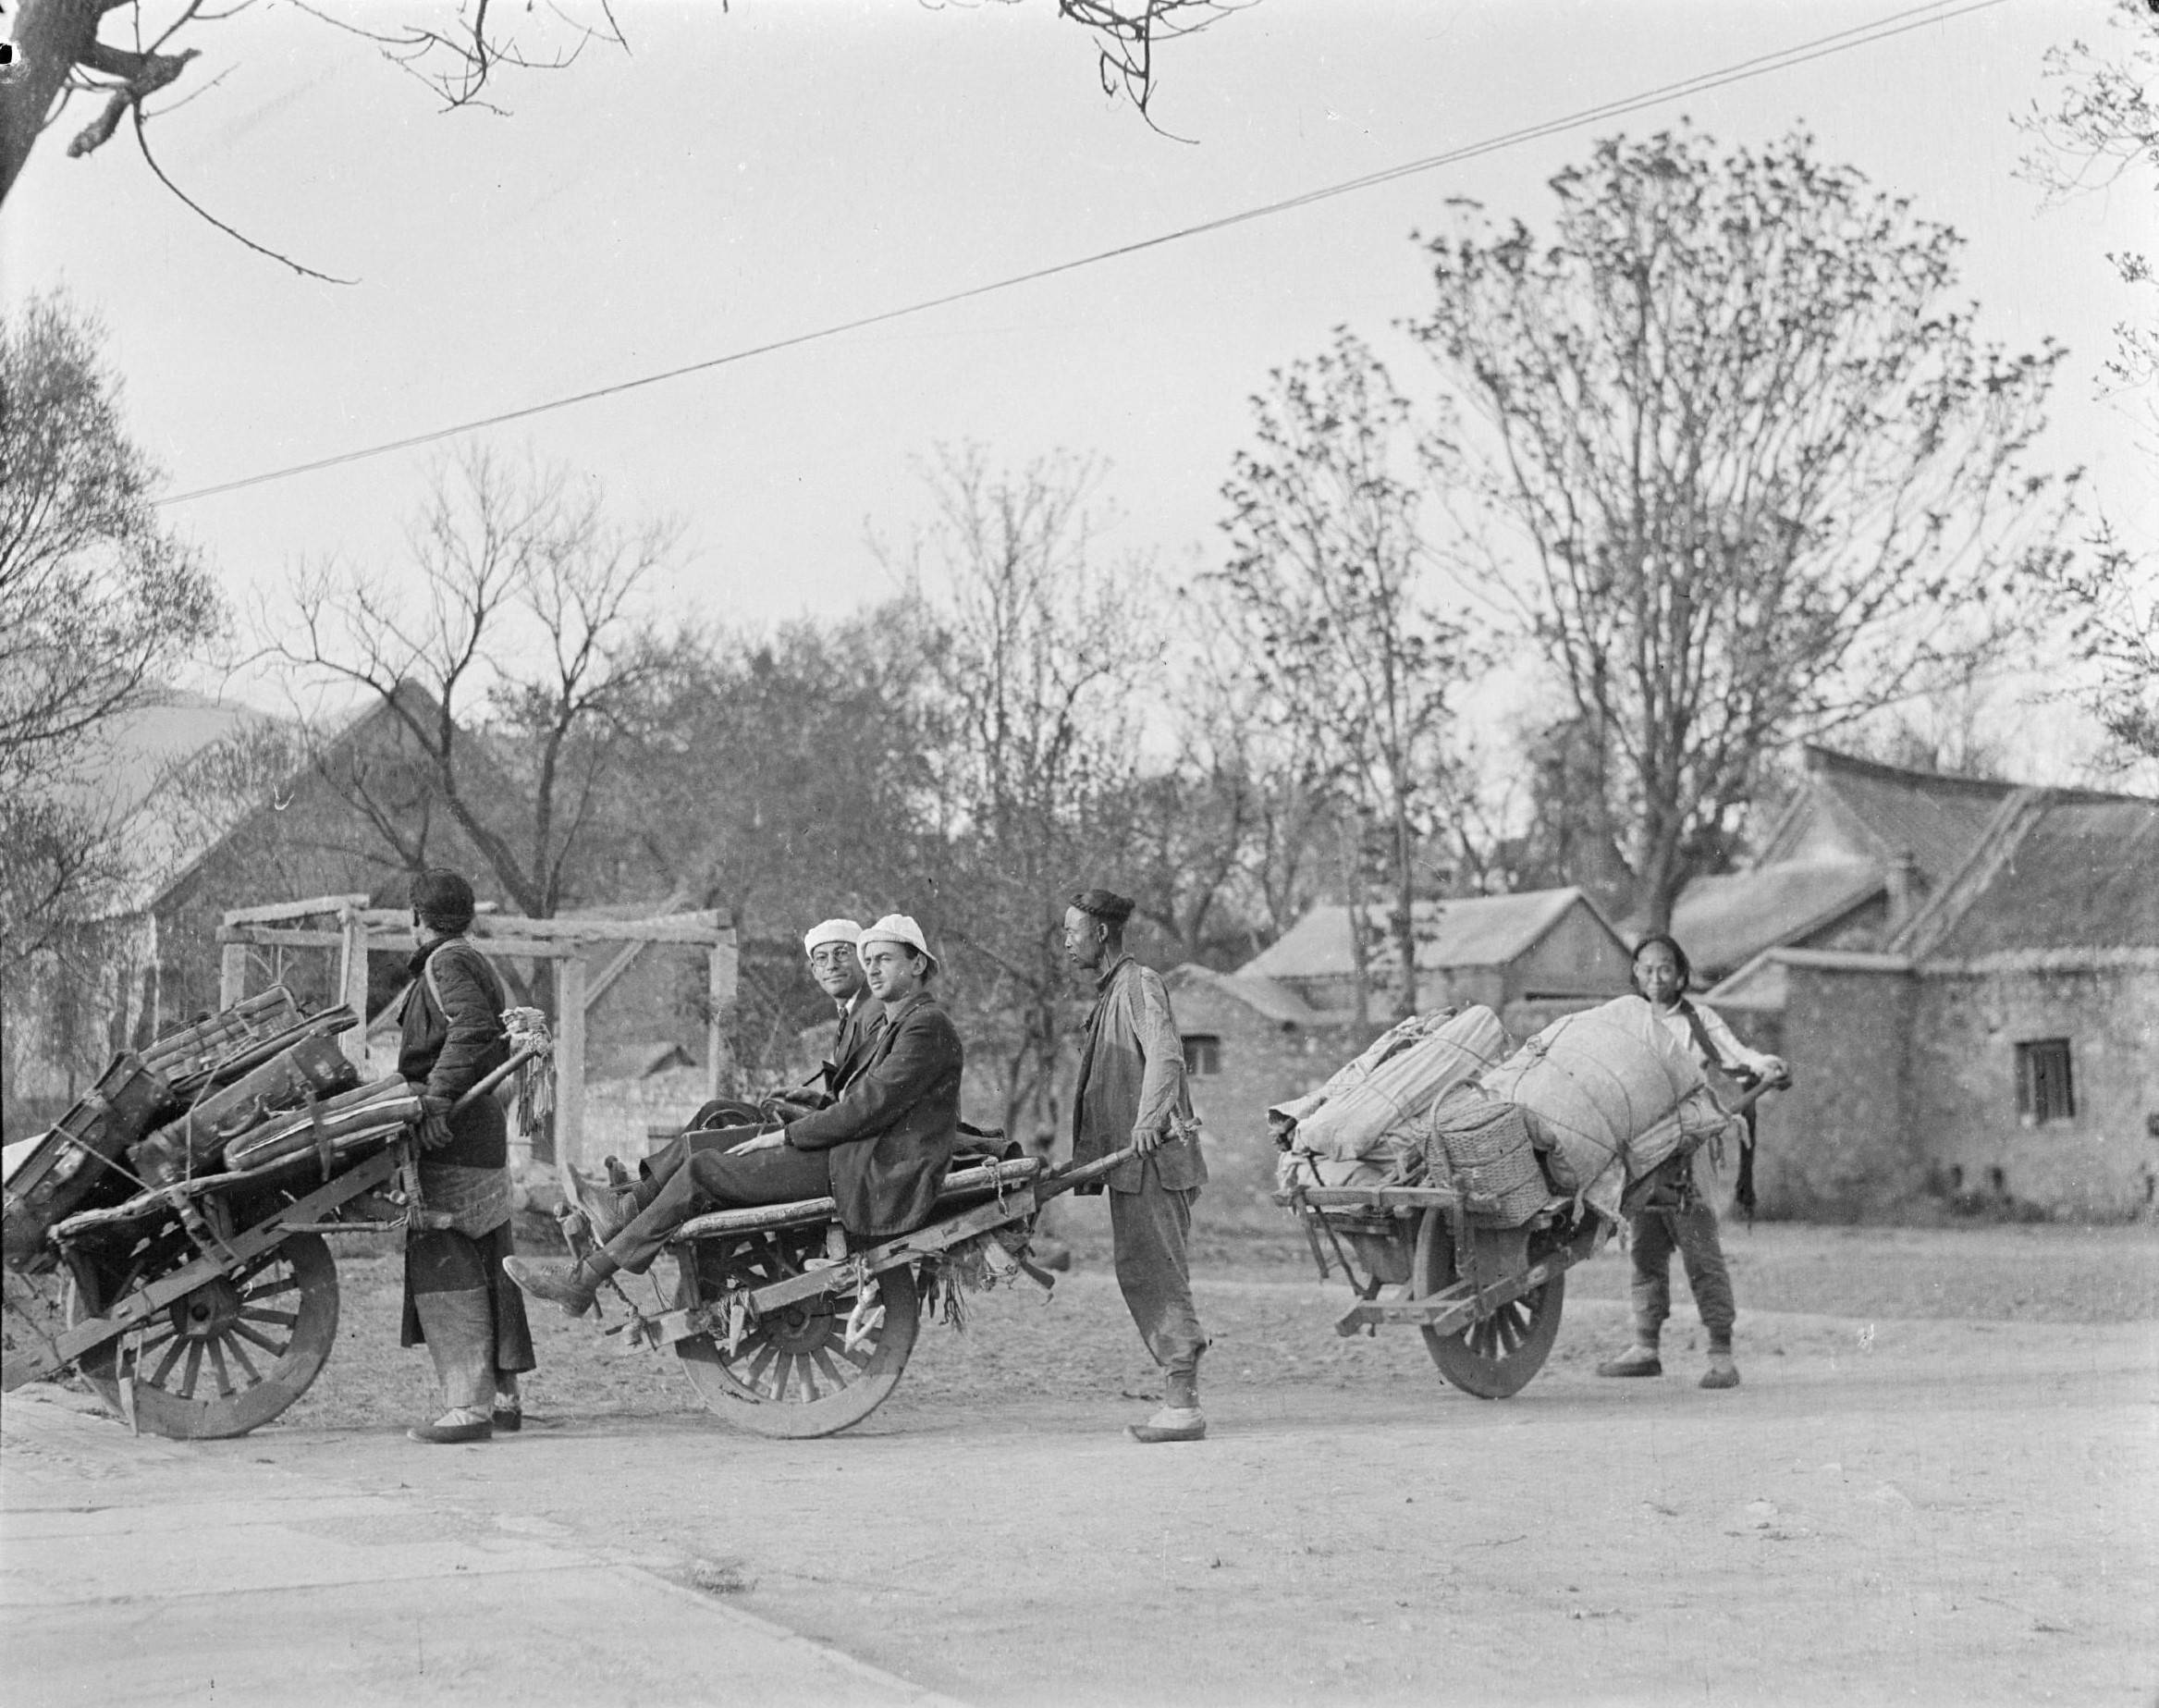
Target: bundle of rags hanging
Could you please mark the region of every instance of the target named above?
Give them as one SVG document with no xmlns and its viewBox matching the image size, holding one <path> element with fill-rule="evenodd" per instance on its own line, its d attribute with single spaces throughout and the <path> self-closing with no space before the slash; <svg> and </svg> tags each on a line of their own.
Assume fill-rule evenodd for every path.
<svg viewBox="0 0 2159 1708">
<path fill-rule="evenodd" d="M 1269 1109 L 1270 1126 L 1285 1154 L 1277 1171 L 1282 1184 L 1379 1185 L 1406 1178 L 1400 1165 L 1408 1127 L 1441 1096 L 1501 1061 L 1508 1048 L 1508 1037 L 1491 1009 L 1475 1005 L 1457 1014 L 1448 1009 L 1403 1022 L 1310 1095 Z"/>
<path fill-rule="evenodd" d="M 1481 1077 L 1484 1092 L 1524 1107 L 1539 1148 L 1550 1150 L 1550 1172 L 1563 1189 L 1579 1192 L 1589 1205 L 1615 1221 L 1624 1188 L 1667 1159 L 1723 1136 L 1733 1124 L 1714 1100 L 1701 1068 L 1674 1042 L 1643 999 L 1629 996 L 1559 1019 L 1527 1041 L 1512 1058 Z"/>
</svg>

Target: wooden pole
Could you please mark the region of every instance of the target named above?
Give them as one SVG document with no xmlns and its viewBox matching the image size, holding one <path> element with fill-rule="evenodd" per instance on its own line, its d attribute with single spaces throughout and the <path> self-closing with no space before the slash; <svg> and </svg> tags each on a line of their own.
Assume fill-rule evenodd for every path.
<svg viewBox="0 0 2159 1708">
<path fill-rule="evenodd" d="M 339 1042 L 344 1053 L 359 1071 L 363 1080 L 369 1077 L 367 928 L 357 908 L 348 906 L 339 915 L 341 943 L 339 989 L 341 1002 L 360 1017 L 361 1024 L 342 1035 Z"/>
<path fill-rule="evenodd" d="M 244 999 L 246 992 L 246 980 L 249 949 L 247 943 L 228 942 L 222 946 L 220 965 L 219 1009 L 230 1008 Z"/>
<path fill-rule="evenodd" d="M 734 931 L 729 928 L 722 942 L 715 944 L 708 952 L 707 1085 L 707 1099 L 717 1099 L 729 1092 L 733 1064 L 727 1041 L 737 995 L 739 959 Z"/>
<path fill-rule="evenodd" d="M 556 1005 L 554 1051 L 556 1091 L 554 1141 L 558 1170 L 583 1161 L 584 1087 L 586 1030 L 585 1003 L 586 965 L 582 956 L 568 956 L 555 962 Z"/>
</svg>

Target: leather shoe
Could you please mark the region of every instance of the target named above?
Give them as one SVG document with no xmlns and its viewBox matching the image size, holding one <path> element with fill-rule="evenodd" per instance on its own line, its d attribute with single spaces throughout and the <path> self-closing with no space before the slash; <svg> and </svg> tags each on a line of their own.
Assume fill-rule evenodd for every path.
<svg viewBox="0 0 2159 1708">
<path fill-rule="evenodd" d="M 491 1420 L 496 1432 L 515 1433 L 521 1430 L 522 1420 L 521 1410 L 498 1407 L 493 1411 Z"/>
<path fill-rule="evenodd" d="M 494 1425 L 487 1419 L 465 1423 L 450 1423 L 439 1422 L 411 1427 L 406 1432 L 411 1440 L 429 1444 L 457 1444 L 483 1442 L 492 1439 Z"/>
<path fill-rule="evenodd" d="M 1164 1407 L 1144 1423 L 1128 1426 L 1127 1432 L 1136 1441 L 1148 1444 L 1175 1442 L 1199 1441 L 1205 1437 L 1207 1425 L 1203 1413 L 1196 1407 Z"/>
<path fill-rule="evenodd" d="M 597 1287 L 582 1263 L 543 1262 L 514 1256 L 503 1259 L 503 1271 L 527 1295 L 559 1305 L 569 1315 L 581 1317 L 594 1306 Z"/>
<path fill-rule="evenodd" d="M 631 1219 L 619 1193 L 598 1186 L 571 1167 L 568 1171 L 575 1203 L 585 1218 L 595 1245 L 605 1246 Z"/>
</svg>

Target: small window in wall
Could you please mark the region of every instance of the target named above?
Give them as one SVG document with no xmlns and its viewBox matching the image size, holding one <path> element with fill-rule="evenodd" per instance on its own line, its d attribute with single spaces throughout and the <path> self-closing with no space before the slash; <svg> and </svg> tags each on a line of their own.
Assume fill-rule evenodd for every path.
<svg viewBox="0 0 2159 1708">
<path fill-rule="evenodd" d="M 1196 1077 L 1219 1075 L 1221 1069 L 1221 1039 L 1215 1035 L 1187 1034 L 1182 1038 L 1185 1068 L 1188 1075 Z"/>
<path fill-rule="evenodd" d="M 2072 1121 L 2075 1113 L 2069 1039 L 2058 1038 L 2017 1043 L 2018 1114 L 2026 1125 Z"/>
</svg>

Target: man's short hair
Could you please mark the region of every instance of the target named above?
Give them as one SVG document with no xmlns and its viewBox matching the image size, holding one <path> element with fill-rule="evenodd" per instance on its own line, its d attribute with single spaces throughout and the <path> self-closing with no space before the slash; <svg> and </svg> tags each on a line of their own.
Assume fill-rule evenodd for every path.
<svg viewBox="0 0 2159 1708">
<path fill-rule="evenodd" d="M 411 905 L 429 928 L 452 933 L 464 931 L 472 923 L 476 912 L 476 899 L 472 885 L 463 876 L 448 868 L 430 866 L 412 879 L 410 889 Z"/>
<path fill-rule="evenodd" d="M 1136 904 L 1134 900 L 1106 889 L 1093 888 L 1078 891 L 1071 897 L 1071 904 L 1084 913 L 1114 928 L 1121 928 L 1135 911 Z"/>
</svg>

